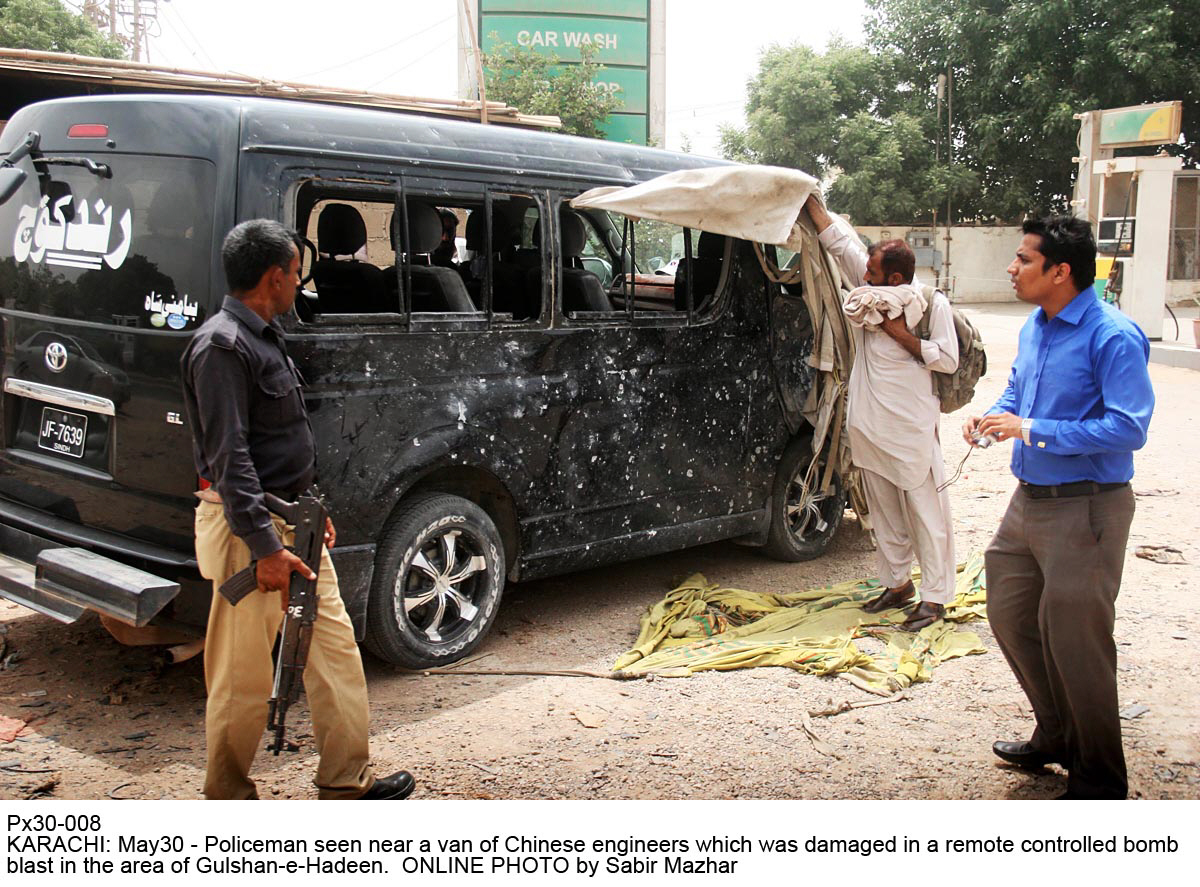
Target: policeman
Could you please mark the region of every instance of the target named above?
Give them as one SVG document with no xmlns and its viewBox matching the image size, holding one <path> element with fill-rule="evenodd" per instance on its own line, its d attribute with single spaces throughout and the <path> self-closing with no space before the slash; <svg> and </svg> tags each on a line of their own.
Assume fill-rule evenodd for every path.
<svg viewBox="0 0 1200 887">
<path fill-rule="evenodd" d="M 298 293 L 300 260 L 295 234 L 276 221 L 259 219 L 240 223 L 224 238 L 222 260 L 231 292 L 219 311 L 199 328 L 182 358 L 186 410 L 193 435 L 196 472 L 212 485 L 196 494 L 201 499 L 195 514 L 196 551 L 200 572 L 214 584 L 205 648 L 207 767 L 204 795 L 210 799 L 256 799 L 258 790 L 248 773 L 265 728 L 273 678 L 272 647 L 281 624 L 291 572 L 314 578 L 304 562 L 286 549 L 293 531 L 265 508 L 264 490 L 291 501 L 312 484 L 315 476 L 315 444 L 300 390 L 301 378 L 285 349 L 284 334 L 275 318 L 291 310 Z M 361 659 L 328 551 L 336 541 L 331 521 L 327 524 L 317 586 L 318 607 L 304 679 L 320 761 L 315 780 L 321 799 L 404 799 L 416 784 L 407 771 L 376 779 L 369 761 L 367 691 Z M 235 608 L 216 591 L 225 580 L 255 560 L 260 593 L 247 596 Z"/>
</svg>

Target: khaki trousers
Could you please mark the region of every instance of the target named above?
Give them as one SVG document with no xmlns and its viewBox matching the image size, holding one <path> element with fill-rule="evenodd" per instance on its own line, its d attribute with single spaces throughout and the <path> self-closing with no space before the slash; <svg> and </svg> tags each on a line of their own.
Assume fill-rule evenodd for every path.
<svg viewBox="0 0 1200 887">
<path fill-rule="evenodd" d="M 876 541 L 876 562 L 879 581 L 889 588 L 901 587 L 910 579 L 914 556 L 921 566 L 920 600 L 946 605 L 954 598 L 956 583 L 956 563 L 949 495 L 946 489 L 938 493 L 937 488 L 943 481 L 944 470 L 939 446 L 929 475 L 921 485 L 911 490 L 903 490 L 879 474 L 860 468 Z"/>
<path fill-rule="evenodd" d="M 213 581 L 213 595 L 206 637 L 205 671 L 208 696 L 206 712 L 207 770 L 204 793 L 208 799 L 257 799 L 256 785 L 248 774 L 257 749 L 263 744 L 273 677 L 272 649 L 282 623 L 281 592 L 254 591 L 234 607 L 216 591 L 222 582 L 251 563 L 249 548 L 231 532 L 220 504 L 201 501 L 195 515 L 196 552 L 201 574 Z M 336 574 L 327 549 L 323 549 L 318 581 L 318 607 L 304 679 L 320 761 L 314 782 L 322 799 L 352 799 L 361 796 L 374 782 L 368 747 L 368 708 L 365 678 L 353 628 L 340 595 Z M 291 544 L 293 528 L 274 518 L 284 544 Z"/>
<path fill-rule="evenodd" d="M 1125 798 L 1128 792 L 1118 707 L 1115 646 L 1112 635 L 1127 540 L 1135 505 L 1130 487 L 1090 495 L 1058 499 L 1033 499 L 1019 488 L 1014 494 L 998 531 L 985 554 L 988 617 L 999 645 L 1033 707 L 1037 726 L 1030 741 L 1036 750 L 1063 757 L 1069 772 L 1069 792 L 1085 798 Z"/>
</svg>

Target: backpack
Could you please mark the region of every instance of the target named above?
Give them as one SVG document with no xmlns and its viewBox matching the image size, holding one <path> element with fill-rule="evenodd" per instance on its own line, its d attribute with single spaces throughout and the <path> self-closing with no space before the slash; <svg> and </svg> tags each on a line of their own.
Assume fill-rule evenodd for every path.
<svg viewBox="0 0 1200 887">
<path fill-rule="evenodd" d="M 966 405 L 973 399 L 975 387 L 979 379 L 987 372 L 987 359 L 982 338 L 979 332 L 961 311 L 951 306 L 954 326 L 959 348 L 959 361 L 957 369 L 950 373 L 932 371 L 933 391 L 939 400 L 941 412 L 951 413 Z M 936 289 L 927 285 L 922 287 L 922 292 L 927 301 L 927 307 L 916 329 L 918 338 L 928 340 L 930 333 L 931 313 Z"/>
</svg>

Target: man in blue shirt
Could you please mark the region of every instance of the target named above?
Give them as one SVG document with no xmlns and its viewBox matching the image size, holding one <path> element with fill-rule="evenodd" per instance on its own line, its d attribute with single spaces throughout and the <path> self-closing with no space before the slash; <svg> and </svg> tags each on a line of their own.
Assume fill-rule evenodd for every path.
<svg viewBox="0 0 1200 887">
<path fill-rule="evenodd" d="M 1098 299 L 1094 290 L 1095 244 L 1088 222 L 1063 216 L 1024 223 L 1022 242 L 1008 271 L 1019 299 L 1037 306 L 1020 332 L 1018 353 L 1004 394 L 983 417 L 971 416 L 962 427 L 965 439 L 975 446 L 982 436 L 1014 441 L 1011 466 L 1020 484 L 985 555 L 989 619 L 999 645 L 1033 707 L 1037 725 L 1029 741 L 994 743 L 993 750 L 1001 759 L 1033 771 L 1057 762 L 1069 771 L 1068 789 L 1060 798 L 1125 798 L 1128 791 L 1119 717 L 1113 625 L 1127 539 L 1134 510 L 1132 452 L 1144 446 L 1155 400 L 1148 373 L 1149 344 L 1143 332 L 1119 311 Z"/>
</svg>

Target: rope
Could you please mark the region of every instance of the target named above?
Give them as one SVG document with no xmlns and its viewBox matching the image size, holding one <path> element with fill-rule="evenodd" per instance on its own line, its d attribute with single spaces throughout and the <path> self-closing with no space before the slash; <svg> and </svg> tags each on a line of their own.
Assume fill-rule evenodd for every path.
<svg viewBox="0 0 1200 887">
<path fill-rule="evenodd" d="M 938 494 L 954 483 L 960 478 L 963 468 L 967 460 L 976 447 L 969 447 L 963 458 L 960 462 L 953 476 L 948 480 L 944 482 L 935 489 Z"/>
<path fill-rule="evenodd" d="M 774 261 L 766 255 L 761 244 L 754 242 L 753 247 L 760 264 L 767 277 L 773 282 L 785 285 L 792 285 L 802 280 L 803 273 L 800 268 L 780 269 Z"/>
<path fill-rule="evenodd" d="M 584 677 L 621 681 L 638 680 L 653 680 L 657 677 L 672 677 L 687 676 L 691 672 L 687 669 L 665 669 L 643 673 L 611 672 L 604 672 L 585 670 L 496 669 L 457 669 L 452 666 L 446 667 L 404 671 L 429 676 L 551 676 Z"/>
</svg>

